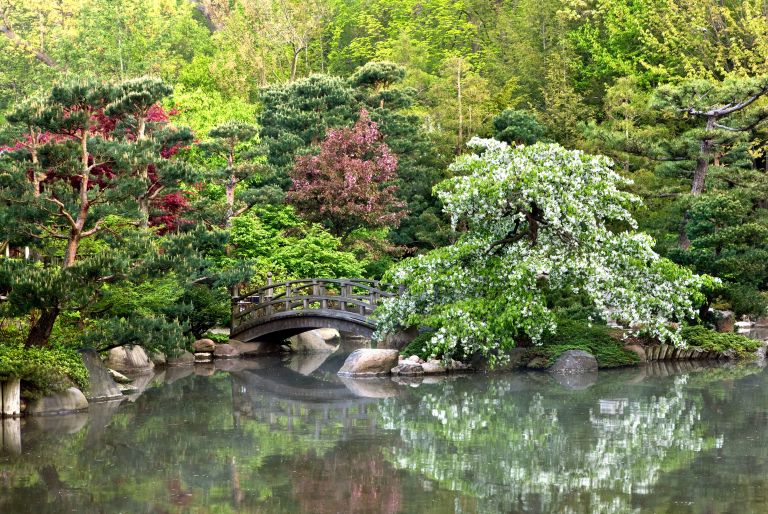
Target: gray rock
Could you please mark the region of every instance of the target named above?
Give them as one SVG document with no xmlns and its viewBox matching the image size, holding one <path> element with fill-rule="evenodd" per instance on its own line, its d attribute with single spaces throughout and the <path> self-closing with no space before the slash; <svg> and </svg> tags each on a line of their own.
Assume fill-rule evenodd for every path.
<svg viewBox="0 0 768 514">
<path fill-rule="evenodd" d="M 176 356 L 172 357 L 168 357 L 167 361 L 167 365 L 172 367 L 187 366 L 194 364 L 195 359 L 194 355 L 189 352 L 185 351 L 180 354 Z"/>
<path fill-rule="evenodd" d="M 192 344 L 192 348 L 195 353 L 206 353 L 213 352 L 216 346 L 213 340 L 205 338 L 197 340 Z"/>
<path fill-rule="evenodd" d="M 109 374 L 110 374 L 116 383 L 121 384 L 127 384 L 132 382 L 132 379 L 129 378 L 122 374 L 117 371 L 110 369 L 108 369 Z"/>
<path fill-rule="evenodd" d="M 735 316 L 734 312 L 726 310 L 712 310 L 715 320 L 716 329 L 718 332 L 729 333 L 734 331 L 735 321 Z"/>
<path fill-rule="evenodd" d="M 568 350 L 561 355 L 549 370 L 552 373 L 588 373 L 597 371 L 598 367 L 597 361 L 593 355 L 583 350 Z"/>
<path fill-rule="evenodd" d="M 143 373 L 149 373 L 154 368 L 154 364 L 149 358 L 145 350 L 139 346 L 135 345 L 133 346 L 122 346 L 111 349 L 108 354 L 107 367 L 114 370 L 124 373 L 134 374 Z"/>
<path fill-rule="evenodd" d="M 214 355 L 210 352 L 196 352 L 198 353 L 194 353 L 195 362 L 198 363 L 203 362 L 208 362 L 212 361 Z"/>
<path fill-rule="evenodd" d="M 424 370 L 421 364 L 415 363 L 414 362 L 405 360 L 406 361 L 401 361 L 398 365 L 391 369 L 391 373 L 394 375 L 412 376 L 424 374 Z"/>
<path fill-rule="evenodd" d="M 84 394 L 80 390 L 75 387 L 70 387 L 67 390 L 49 395 L 38 399 L 32 402 L 28 407 L 26 412 L 30 415 L 40 415 L 61 414 L 82 411 L 88 409 L 88 402 Z"/>
<path fill-rule="evenodd" d="M 447 372 L 445 367 L 441 361 L 435 359 L 431 359 L 421 365 L 421 366 L 425 374 L 443 374 Z"/>
<path fill-rule="evenodd" d="M 638 344 L 632 344 L 624 346 L 624 350 L 630 351 L 636 354 L 641 362 L 644 362 L 648 360 L 648 357 L 645 350 L 643 346 Z"/>
<path fill-rule="evenodd" d="M 326 331 L 322 332 L 319 330 L 311 330 L 289 338 L 292 351 L 299 353 L 329 352 L 334 352 L 338 347 L 338 332 L 336 332 L 337 337 L 328 339 L 332 334 Z"/>
<path fill-rule="evenodd" d="M 89 387 L 87 391 L 87 399 L 99 401 L 120 398 L 122 395 L 115 381 L 108 370 L 103 363 L 96 352 L 92 350 L 82 351 L 82 359 L 88 371 L 89 377 Z"/>
<path fill-rule="evenodd" d="M 547 358 L 539 356 L 540 357 L 535 357 L 529 361 L 526 365 L 527 368 L 532 369 L 537 369 L 539 370 L 547 368 L 549 365 L 549 361 Z"/>
<path fill-rule="evenodd" d="M 164 366 L 167 364 L 167 360 L 166 355 L 160 352 L 155 352 L 150 355 L 150 359 L 155 366 Z"/>
<path fill-rule="evenodd" d="M 215 358 L 236 358 L 240 356 L 240 354 L 237 349 L 233 346 L 225 343 L 223 344 L 217 345 L 213 353 Z"/>
<path fill-rule="evenodd" d="M 421 358 L 416 355 L 412 355 L 404 359 L 405 361 L 410 362 L 415 364 L 419 364 L 424 362 Z"/>
<path fill-rule="evenodd" d="M 398 350 L 376 349 L 358 349 L 349 355 L 338 374 L 342 376 L 382 376 L 389 375 L 391 371 L 398 363 Z"/>
</svg>

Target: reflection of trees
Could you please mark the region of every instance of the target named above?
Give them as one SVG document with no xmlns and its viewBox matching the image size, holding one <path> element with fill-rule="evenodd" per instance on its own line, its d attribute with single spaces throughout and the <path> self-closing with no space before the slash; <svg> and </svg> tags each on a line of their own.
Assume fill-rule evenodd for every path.
<svg viewBox="0 0 768 514">
<path fill-rule="evenodd" d="M 685 466 L 700 450 L 715 447 L 715 438 L 705 436 L 699 424 L 700 407 L 696 399 L 686 396 L 684 375 L 675 379 L 662 394 L 605 402 L 602 410 L 592 394 L 571 393 L 573 398 L 552 398 L 552 394 L 515 390 L 512 381 L 503 379 L 490 380 L 483 388 L 468 388 L 460 381 L 433 388 L 404 413 L 401 404 L 389 401 L 380 404 L 384 427 L 398 429 L 403 443 L 394 449 L 392 458 L 397 467 L 424 474 L 439 481 L 443 486 L 477 496 L 481 512 L 631 512 L 631 495 L 648 493 L 664 472 Z"/>
<path fill-rule="evenodd" d="M 57 418 L 29 419 L 23 433 L 23 456 L 0 456 L 0 512 L 272 512 L 418 512 L 422 514 L 453 512 L 678 512 L 669 506 L 692 505 L 690 513 L 704 513 L 703 505 L 715 506 L 711 512 L 750 512 L 763 503 L 768 484 L 768 449 L 764 448 L 768 391 L 766 375 L 755 368 L 700 370 L 668 376 L 647 375 L 648 369 L 603 374 L 597 383 L 584 391 L 568 391 L 542 374 L 460 378 L 415 389 L 400 387 L 400 397 L 381 400 L 348 398 L 331 376 L 324 391 L 303 394 L 289 389 L 284 397 L 221 373 L 209 378 L 190 376 L 148 391 L 133 403 L 124 403 L 114 412 L 106 404 L 86 415 L 63 418 L 59 430 L 35 430 L 37 424 L 55 423 Z M 279 373 L 261 375 L 275 380 Z"/>
</svg>

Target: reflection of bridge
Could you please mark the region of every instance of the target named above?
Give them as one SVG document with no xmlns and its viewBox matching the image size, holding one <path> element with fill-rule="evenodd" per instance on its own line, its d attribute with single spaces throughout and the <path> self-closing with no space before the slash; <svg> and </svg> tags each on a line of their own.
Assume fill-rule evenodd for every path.
<svg viewBox="0 0 768 514">
<path fill-rule="evenodd" d="M 381 299 L 393 296 L 391 292 L 384 291 L 378 281 L 359 279 L 316 279 L 295 280 L 277 283 L 269 283 L 251 292 L 233 297 L 233 304 L 231 334 L 233 338 L 245 341 L 272 339 L 279 340 L 313 329 L 328 328 L 370 337 L 375 329 L 375 323 L 369 318 Z"/>
</svg>

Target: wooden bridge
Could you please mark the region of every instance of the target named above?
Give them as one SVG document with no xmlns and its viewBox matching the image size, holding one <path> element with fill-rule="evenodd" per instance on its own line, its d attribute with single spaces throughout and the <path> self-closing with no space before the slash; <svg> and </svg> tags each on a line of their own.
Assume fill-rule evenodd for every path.
<svg viewBox="0 0 768 514">
<path fill-rule="evenodd" d="M 376 328 L 370 317 L 382 298 L 393 297 L 393 293 L 385 290 L 378 281 L 359 279 L 332 279 L 314 278 L 272 283 L 269 277 L 268 284 L 245 294 L 239 294 L 233 297 L 232 312 L 231 337 L 243 341 L 266 340 L 281 341 L 289 337 L 312 329 L 329 328 L 370 337 Z"/>
</svg>

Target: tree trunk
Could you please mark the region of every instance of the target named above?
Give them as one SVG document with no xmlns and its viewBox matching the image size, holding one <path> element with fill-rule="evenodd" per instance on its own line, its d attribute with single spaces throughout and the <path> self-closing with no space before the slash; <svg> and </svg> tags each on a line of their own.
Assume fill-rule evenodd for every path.
<svg viewBox="0 0 768 514">
<path fill-rule="evenodd" d="M 705 181 L 714 146 L 711 140 L 706 135 L 700 144 L 700 153 L 698 157 L 692 185 L 691 194 L 698 195 L 704 192 L 705 186 Z M 717 120 L 713 115 L 707 118 L 706 132 L 711 132 L 714 128 Z"/>
<path fill-rule="evenodd" d="M 694 174 L 691 191 L 691 195 L 699 195 L 703 193 L 705 189 L 705 182 L 711 157 L 715 146 L 707 134 L 705 137 L 700 144 L 700 152 L 697 159 Z M 689 214 L 687 209 L 682 219 L 678 240 L 678 245 L 681 249 L 688 250 L 691 244 L 690 240 L 687 235 L 687 225 L 689 221 Z M 717 121 L 716 116 L 709 116 L 707 119 L 706 129 L 707 133 L 713 130 Z"/>
<path fill-rule="evenodd" d="M 458 138 L 456 152 L 458 156 L 461 153 L 463 136 L 463 116 L 462 101 L 461 78 L 461 61 L 459 61 L 457 68 L 457 91 L 458 113 Z"/>
<path fill-rule="evenodd" d="M 31 327 L 25 343 L 25 347 L 43 347 L 47 345 L 53 328 L 61 309 L 57 306 L 42 311 L 40 317 L 33 323 Z"/>
<path fill-rule="evenodd" d="M 300 56 L 301 48 L 296 49 L 294 46 L 293 52 L 293 56 L 291 64 L 290 77 L 290 82 L 294 82 L 296 77 L 297 68 L 299 56 Z"/>
</svg>

